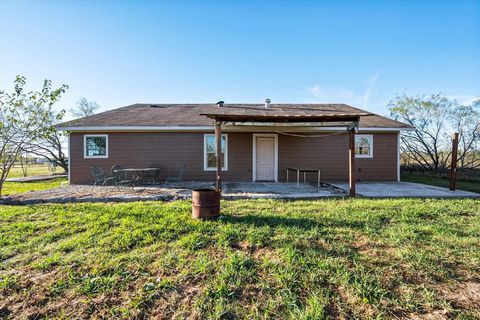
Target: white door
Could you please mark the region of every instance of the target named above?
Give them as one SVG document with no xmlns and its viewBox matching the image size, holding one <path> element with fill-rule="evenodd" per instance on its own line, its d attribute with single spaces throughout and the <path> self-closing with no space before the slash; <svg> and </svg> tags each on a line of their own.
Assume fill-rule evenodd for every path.
<svg viewBox="0 0 480 320">
<path fill-rule="evenodd" d="M 256 181 L 275 181 L 275 137 L 256 137 Z"/>
</svg>

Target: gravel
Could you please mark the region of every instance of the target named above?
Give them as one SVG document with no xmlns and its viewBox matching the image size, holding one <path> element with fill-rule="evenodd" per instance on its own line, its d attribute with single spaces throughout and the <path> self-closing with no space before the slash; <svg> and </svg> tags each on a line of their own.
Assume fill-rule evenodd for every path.
<svg viewBox="0 0 480 320">
<path fill-rule="evenodd" d="M 48 203 L 70 203 L 93 202 L 119 202 L 142 201 L 167 201 L 188 199 L 191 198 L 191 190 L 197 188 L 213 188 L 214 184 L 206 182 L 185 182 L 177 184 L 167 184 L 134 188 L 130 187 L 75 185 L 64 186 L 47 190 L 33 191 L 11 195 L 0 200 L 0 204 L 15 205 L 22 205 Z M 333 197 L 346 196 L 343 192 L 329 185 L 324 185 L 319 189 L 308 184 L 302 185 L 279 183 L 245 183 L 224 183 L 223 197 L 227 199 L 246 198 L 275 198 L 279 199 Z"/>
</svg>

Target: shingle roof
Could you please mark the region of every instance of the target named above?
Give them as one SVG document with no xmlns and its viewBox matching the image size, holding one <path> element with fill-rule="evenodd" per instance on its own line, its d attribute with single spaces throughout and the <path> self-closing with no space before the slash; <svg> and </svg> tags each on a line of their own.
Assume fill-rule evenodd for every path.
<svg viewBox="0 0 480 320">
<path fill-rule="evenodd" d="M 412 128 L 409 125 L 344 104 L 271 104 L 270 108 L 265 108 L 263 104 L 224 104 L 221 108 L 214 104 L 134 104 L 59 124 L 58 128 L 83 127 L 103 127 L 140 126 L 145 127 L 152 126 L 211 126 L 213 120 L 201 114 L 222 114 L 263 115 L 314 116 L 339 115 L 360 116 L 360 128 Z"/>
</svg>

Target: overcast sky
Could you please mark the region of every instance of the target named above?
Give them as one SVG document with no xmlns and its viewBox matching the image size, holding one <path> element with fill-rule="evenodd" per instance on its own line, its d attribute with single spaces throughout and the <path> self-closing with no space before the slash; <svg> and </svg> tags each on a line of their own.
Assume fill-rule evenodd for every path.
<svg viewBox="0 0 480 320">
<path fill-rule="evenodd" d="M 98 102 L 104 110 L 139 102 L 163 103 L 226 102 L 261 102 L 268 97 L 274 102 L 341 102 L 386 115 L 388 102 L 398 94 L 430 94 L 440 92 L 468 103 L 480 95 L 480 2 L 444 1 L 356 2 L 222 2 L 218 1 L 192 2 L 72 2 L 0 2 L 0 89 L 10 89 L 16 74 L 25 75 L 31 89 L 39 89 L 44 78 L 51 79 L 56 85 L 67 84 L 71 87 L 58 106 L 69 108 L 82 96 Z"/>
</svg>

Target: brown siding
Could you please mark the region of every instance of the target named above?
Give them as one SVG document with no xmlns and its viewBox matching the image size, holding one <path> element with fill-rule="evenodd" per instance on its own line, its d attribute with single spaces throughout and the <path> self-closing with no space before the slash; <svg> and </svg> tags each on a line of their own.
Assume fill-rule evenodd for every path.
<svg viewBox="0 0 480 320">
<path fill-rule="evenodd" d="M 71 171 L 70 175 L 71 183 L 78 184 L 91 182 L 90 166 L 101 166 L 107 172 L 115 164 L 120 164 L 126 167 L 145 167 L 152 163 L 159 163 L 161 167 L 161 178 L 165 177 L 169 171 L 177 171 L 182 164 L 186 164 L 184 180 L 215 181 L 215 171 L 203 171 L 203 133 L 108 133 L 109 147 L 109 159 L 83 159 L 83 133 L 71 133 Z M 347 138 L 345 134 L 337 134 L 322 138 L 302 138 L 283 135 L 278 135 L 279 181 L 286 181 L 286 167 L 318 168 L 322 169 L 322 180 L 346 180 L 348 176 L 347 147 Z M 374 159 L 357 159 L 357 177 L 362 180 L 397 180 L 397 135 L 393 133 L 375 133 L 373 138 L 374 142 Z M 228 133 L 228 171 L 223 172 L 223 181 L 252 181 L 252 133 Z"/>
<path fill-rule="evenodd" d="M 286 167 L 309 168 L 320 169 L 322 180 L 348 180 L 348 139 L 347 134 L 326 134 L 325 137 L 305 138 L 283 135 L 279 135 L 279 181 L 286 181 Z M 397 179 L 397 133 L 375 133 L 373 136 L 373 158 L 369 159 L 356 158 L 356 176 L 358 180 L 369 181 L 392 181 Z M 314 174 L 311 174 L 310 181 L 315 180 Z"/>
<path fill-rule="evenodd" d="M 214 181 L 215 177 L 215 171 L 204 171 L 203 145 L 204 133 L 108 133 L 109 149 L 109 159 L 84 159 L 83 146 L 83 133 L 71 133 L 71 182 L 79 184 L 92 181 L 89 167 L 98 166 L 107 171 L 115 164 L 120 164 L 126 167 L 145 167 L 152 163 L 158 163 L 161 167 L 160 175 L 163 179 L 168 173 L 178 171 L 182 164 L 186 164 L 184 176 L 185 180 Z M 229 181 L 244 181 L 251 177 L 252 149 L 251 135 L 239 133 L 228 133 L 228 171 L 224 171 L 224 180 Z"/>
</svg>

